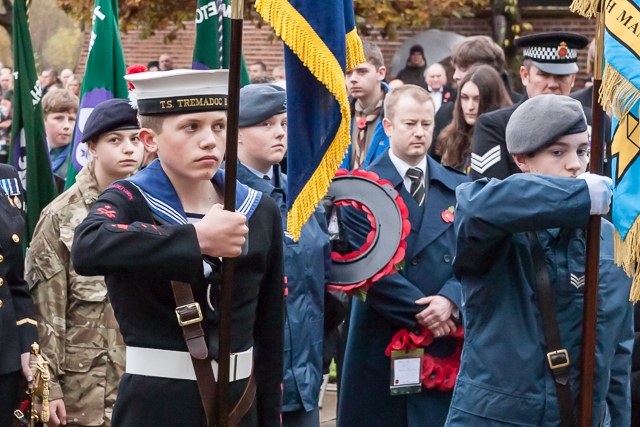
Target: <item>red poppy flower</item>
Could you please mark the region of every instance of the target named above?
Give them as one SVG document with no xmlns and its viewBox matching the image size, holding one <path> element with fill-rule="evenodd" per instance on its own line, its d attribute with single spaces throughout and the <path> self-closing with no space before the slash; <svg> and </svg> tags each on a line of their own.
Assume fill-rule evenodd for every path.
<svg viewBox="0 0 640 427">
<path fill-rule="evenodd" d="M 447 93 L 444 93 L 444 99 L 447 99 L 447 101 L 450 97 L 451 96 L 449 92 L 445 92 Z"/>
<path fill-rule="evenodd" d="M 456 367 L 453 363 L 449 363 L 444 365 L 445 378 L 440 386 L 437 388 L 442 391 L 449 391 L 453 389 L 455 385 L 456 378 L 459 370 L 459 366 Z"/>
<path fill-rule="evenodd" d="M 442 212 L 441 216 L 445 223 L 450 223 L 454 221 L 454 214 L 450 210 L 446 210 Z"/>
<path fill-rule="evenodd" d="M 446 375 L 444 367 L 439 364 L 437 359 L 434 359 L 434 364 L 432 372 L 427 376 L 425 378 L 422 382 L 425 388 L 435 388 L 440 386 L 446 380 Z"/>
<path fill-rule="evenodd" d="M 363 129 L 366 127 L 367 123 L 366 118 L 364 117 L 359 117 L 357 120 L 357 125 L 358 129 Z"/>
<path fill-rule="evenodd" d="M 432 373 L 434 368 L 434 359 L 430 355 L 426 354 L 422 356 L 422 365 L 421 382 L 425 382 Z"/>
</svg>

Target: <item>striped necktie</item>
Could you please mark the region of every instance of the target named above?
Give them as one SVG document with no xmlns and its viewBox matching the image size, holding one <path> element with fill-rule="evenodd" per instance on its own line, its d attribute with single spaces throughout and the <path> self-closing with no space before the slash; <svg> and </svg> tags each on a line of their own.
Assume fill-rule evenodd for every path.
<svg viewBox="0 0 640 427">
<path fill-rule="evenodd" d="M 417 168 L 409 168 L 406 173 L 406 176 L 410 179 L 411 183 L 410 192 L 413 197 L 421 208 L 424 206 L 426 191 L 423 178 L 423 173 L 421 169 Z"/>
</svg>

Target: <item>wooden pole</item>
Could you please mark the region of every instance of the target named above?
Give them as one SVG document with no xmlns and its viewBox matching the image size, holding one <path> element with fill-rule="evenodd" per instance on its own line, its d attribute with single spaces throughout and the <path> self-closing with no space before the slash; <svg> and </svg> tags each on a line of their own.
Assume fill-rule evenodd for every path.
<svg viewBox="0 0 640 427">
<path fill-rule="evenodd" d="M 224 210 L 235 211 L 238 131 L 242 37 L 244 0 L 231 0 L 231 32 L 227 124 L 225 167 Z M 217 427 L 227 427 L 230 413 L 229 386 L 233 291 L 235 258 L 223 258 L 221 272 L 221 284 L 219 336 L 217 410 Z"/>
<path fill-rule="evenodd" d="M 582 326 L 583 332 L 581 355 L 581 368 L 579 402 L 579 427 L 592 427 L 593 397 L 593 391 L 595 375 L 595 362 L 597 312 L 599 276 L 600 234 L 601 216 L 591 215 L 587 227 L 586 243 L 585 280 L 583 318 Z M 598 100 L 602 77 L 602 62 L 604 43 L 604 13 L 599 13 L 595 15 L 597 20 L 596 41 L 596 52 L 594 77 L 592 115 L 591 150 L 589 172 L 602 175 L 603 167 L 603 109 Z"/>
</svg>

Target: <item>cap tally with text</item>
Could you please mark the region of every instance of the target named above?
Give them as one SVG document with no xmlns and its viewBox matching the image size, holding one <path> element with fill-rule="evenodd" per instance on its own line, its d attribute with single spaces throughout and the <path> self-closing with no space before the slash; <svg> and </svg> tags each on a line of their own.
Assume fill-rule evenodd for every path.
<svg viewBox="0 0 640 427">
<path fill-rule="evenodd" d="M 139 129 L 139 125 L 137 117 L 137 112 L 126 99 L 115 98 L 99 103 L 91 112 L 87 119 L 82 136 L 81 142 L 86 142 L 90 141 L 97 142 L 98 138 L 103 134 L 119 130 L 132 129 Z"/>
<path fill-rule="evenodd" d="M 507 149 L 510 154 L 523 154 L 532 153 L 547 146 L 561 136 L 575 134 L 587 131 L 587 121 L 581 102 L 564 95 L 544 94 L 533 97 L 522 103 L 511 116 L 507 125 L 505 134 Z"/>
<path fill-rule="evenodd" d="M 589 39 L 579 34 L 564 32 L 553 32 L 551 33 L 540 33 L 517 38 L 515 41 L 515 46 L 523 49 L 523 58 L 531 60 L 536 67 L 546 73 L 558 75 L 565 75 L 577 73 L 579 70 L 577 63 L 577 59 L 578 55 L 577 50 L 585 47 L 589 44 Z"/>
<path fill-rule="evenodd" d="M 227 110 L 228 80 L 228 70 L 198 70 L 179 69 L 168 71 L 159 71 L 138 73 L 124 76 L 124 78 L 134 86 L 132 93 L 135 98 L 140 115 L 157 115 L 193 113 L 206 111 Z"/>
</svg>

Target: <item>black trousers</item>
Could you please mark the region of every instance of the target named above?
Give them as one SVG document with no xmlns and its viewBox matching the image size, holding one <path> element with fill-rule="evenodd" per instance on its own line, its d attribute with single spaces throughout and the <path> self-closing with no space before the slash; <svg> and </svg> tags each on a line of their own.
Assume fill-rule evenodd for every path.
<svg viewBox="0 0 640 427">
<path fill-rule="evenodd" d="M 14 417 L 13 414 L 14 410 L 18 408 L 19 393 L 18 392 L 19 381 L 21 376 L 21 371 L 17 371 L 12 373 L 0 375 L 0 426 L 4 427 L 12 426 Z"/>
</svg>

